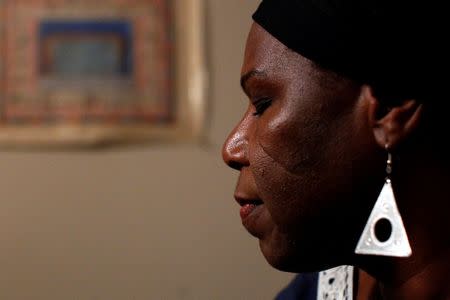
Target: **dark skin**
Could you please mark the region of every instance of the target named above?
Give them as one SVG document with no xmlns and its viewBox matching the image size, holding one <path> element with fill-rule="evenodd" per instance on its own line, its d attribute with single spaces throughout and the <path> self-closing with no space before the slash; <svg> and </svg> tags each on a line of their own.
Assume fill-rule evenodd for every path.
<svg viewBox="0 0 450 300">
<path fill-rule="evenodd" d="M 448 169 L 442 165 L 441 156 L 435 155 L 430 141 L 422 133 L 430 129 L 426 124 L 426 107 L 414 99 L 403 99 L 394 106 L 385 106 L 376 96 L 373 87 L 362 85 L 319 67 L 309 60 L 287 48 L 258 25 L 253 24 L 248 38 L 242 70 L 242 86 L 250 101 L 243 118 L 229 136 L 223 147 L 223 158 L 230 167 L 241 171 L 234 196 L 242 208 L 243 224 L 251 234 L 259 239 L 261 250 L 268 262 L 277 269 L 292 272 L 317 271 L 345 264 L 353 265 L 363 270 L 359 299 L 370 299 L 370 295 L 381 294 L 384 299 L 448 299 L 450 270 L 449 239 L 449 192 L 446 186 L 450 179 Z M 386 144 L 394 154 L 395 158 L 392 180 L 397 200 L 414 254 L 408 258 L 396 258 L 356 255 L 354 249 L 383 184 L 385 176 Z"/>
</svg>

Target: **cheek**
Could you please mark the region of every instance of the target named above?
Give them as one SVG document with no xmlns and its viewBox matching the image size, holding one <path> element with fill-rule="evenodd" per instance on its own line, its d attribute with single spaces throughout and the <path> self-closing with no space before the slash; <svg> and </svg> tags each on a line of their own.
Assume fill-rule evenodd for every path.
<svg viewBox="0 0 450 300">
<path fill-rule="evenodd" d="M 323 158 L 327 154 L 332 134 L 329 118 L 323 113 L 324 108 L 316 98 L 315 101 L 298 99 L 289 101 L 292 97 L 287 96 L 280 101 L 268 115 L 263 117 L 257 127 L 255 134 L 258 144 L 268 156 L 288 172 L 297 175 L 302 175 L 313 167 L 317 167 L 325 162 Z"/>
<path fill-rule="evenodd" d="M 262 116 L 255 127 L 254 139 L 249 150 L 250 167 L 253 172 L 259 195 L 264 201 L 266 206 L 270 213 L 275 224 L 282 230 L 292 230 L 300 219 L 304 222 L 311 215 L 315 214 L 312 207 L 314 194 L 320 185 L 317 175 L 323 161 L 322 156 L 326 153 L 324 139 L 327 135 L 324 123 L 310 117 L 298 118 L 298 110 L 289 109 L 278 110 L 276 106 L 269 113 Z M 311 113 L 307 115 L 318 115 Z"/>
<path fill-rule="evenodd" d="M 255 129 L 254 141 L 250 149 L 250 167 L 253 173 L 260 197 L 264 200 L 275 224 L 284 232 L 313 222 L 333 204 L 339 184 L 340 176 L 332 171 L 347 169 L 349 160 L 341 155 L 348 143 L 338 143 L 334 138 L 342 129 L 338 123 L 348 123 L 346 122 L 335 122 L 332 127 L 325 117 L 320 119 L 314 116 L 325 116 L 319 112 L 324 108 L 317 105 L 309 107 L 309 112 L 288 109 L 278 112 L 275 109 L 260 119 Z M 305 117 L 298 118 L 299 113 Z M 330 156 L 336 158 L 330 160 Z"/>
<path fill-rule="evenodd" d="M 302 194 L 301 187 L 309 184 L 309 178 L 305 176 L 298 176 L 291 173 L 281 164 L 270 155 L 264 151 L 263 147 L 257 146 L 250 152 L 253 154 L 250 166 L 260 198 L 264 201 L 265 205 L 271 216 L 273 222 L 278 227 L 280 231 L 291 231 L 300 219 L 304 220 L 309 213 L 308 202 Z"/>
</svg>

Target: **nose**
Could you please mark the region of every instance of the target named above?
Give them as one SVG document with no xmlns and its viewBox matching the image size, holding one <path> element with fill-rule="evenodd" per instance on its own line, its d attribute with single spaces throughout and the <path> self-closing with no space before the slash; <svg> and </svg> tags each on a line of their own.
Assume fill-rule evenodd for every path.
<svg viewBox="0 0 450 300">
<path fill-rule="evenodd" d="M 237 170 L 241 170 L 245 166 L 249 165 L 248 154 L 248 138 L 247 134 L 248 130 L 248 124 L 245 123 L 245 117 L 233 130 L 228 137 L 225 142 L 222 149 L 222 156 L 225 163 L 230 167 Z"/>
</svg>

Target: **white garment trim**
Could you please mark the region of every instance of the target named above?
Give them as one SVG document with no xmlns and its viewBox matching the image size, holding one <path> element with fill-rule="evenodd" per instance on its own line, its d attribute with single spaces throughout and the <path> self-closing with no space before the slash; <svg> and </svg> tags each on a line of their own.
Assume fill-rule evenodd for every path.
<svg viewBox="0 0 450 300">
<path fill-rule="evenodd" d="M 318 286 L 317 300 L 353 300 L 353 266 L 340 266 L 319 273 Z"/>
</svg>

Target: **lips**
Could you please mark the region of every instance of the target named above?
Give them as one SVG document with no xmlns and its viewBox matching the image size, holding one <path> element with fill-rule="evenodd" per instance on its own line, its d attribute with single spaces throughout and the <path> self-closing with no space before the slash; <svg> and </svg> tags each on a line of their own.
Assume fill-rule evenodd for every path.
<svg viewBox="0 0 450 300">
<path fill-rule="evenodd" d="M 244 227 L 248 230 L 251 235 L 257 236 L 260 234 L 256 233 L 260 231 L 258 221 L 260 218 L 263 210 L 264 204 L 262 200 L 255 198 L 235 196 L 236 200 L 241 207 L 240 210 L 240 216 L 242 220 Z"/>
<path fill-rule="evenodd" d="M 250 200 L 252 201 L 243 202 L 245 203 L 241 204 L 240 214 L 242 221 L 245 221 L 258 207 L 259 206 L 263 204 L 262 201 L 258 200 Z"/>
</svg>

